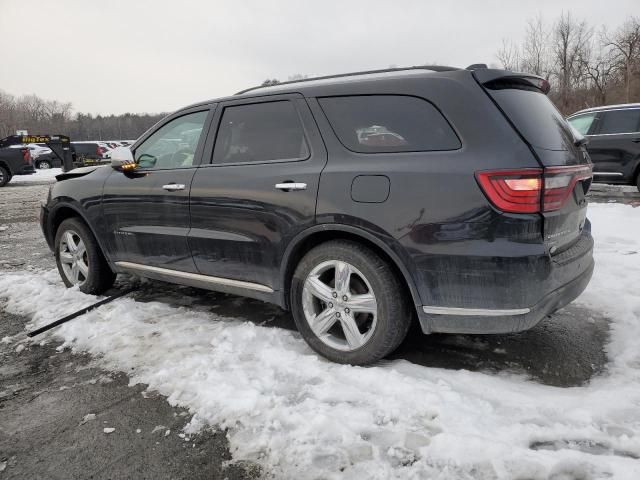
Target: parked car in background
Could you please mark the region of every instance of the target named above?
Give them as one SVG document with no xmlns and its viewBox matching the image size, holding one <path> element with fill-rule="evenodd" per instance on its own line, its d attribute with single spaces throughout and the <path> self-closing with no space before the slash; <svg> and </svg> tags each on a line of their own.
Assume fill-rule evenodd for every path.
<svg viewBox="0 0 640 480">
<path fill-rule="evenodd" d="M 40 155 L 33 160 L 36 169 L 40 169 L 61 168 L 62 164 L 61 160 L 52 152 L 46 153 Z"/>
<path fill-rule="evenodd" d="M 90 165 L 108 160 L 107 154 L 110 150 L 103 142 L 90 142 L 80 141 L 78 142 L 71 142 L 71 145 L 75 153 L 77 163 L 81 166 L 84 165 Z"/>
<path fill-rule="evenodd" d="M 14 175 L 27 175 L 35 173 L 35 169 L 33 165 L 29 148 L 23 145 L 14 145 L 3 148 L 0 148 L 0 187 L 4 187 L 11 179 Z"/>
<path fill-rule="evenodd" d="M 635 185 L 640 192 L 640 103 L 604 106 L 582 110 L 573 114 L 567 118 L 568 122 L 581 134 L 588 138 L 587 149 L 593 163 L 593 169 L 594 181 L 608 183 Z"/>
<path fill-rule="evenodd" d="M 39 157 L 44 154 L 50 154 L 52 153 L 51 149 L 44 144 L 35 143 L 31 143 L 26 146 L 29 148 L 32 159 L 35 160 Z"/>
<path fill-rule="evenodd" d="M 538 76 L 473 66 L 468 69 L 417 67 L 302 80 L 249 89 L 233 96 L 195 104 L 166 117 L 129 148 L 114 150 L 111 168 L 79 168 L 58 176 L 41 213 L 42 228 L 65 284 L 96 295 L 111 287 L 118 271 L 255 298 L 290 309 L 302 336 L 314 350 L 337 363 L 370 364 L 390 353 L 404 340 L 413 319 L 417 318 L 424 333 L 439 332 L 488 334 L 526 330 L 577 297 L 589 283 L 594 267 L 586 196 L 591 183 L 591 163 L 581 140 L 546 96 L 550 84 Z"/>
</svg>

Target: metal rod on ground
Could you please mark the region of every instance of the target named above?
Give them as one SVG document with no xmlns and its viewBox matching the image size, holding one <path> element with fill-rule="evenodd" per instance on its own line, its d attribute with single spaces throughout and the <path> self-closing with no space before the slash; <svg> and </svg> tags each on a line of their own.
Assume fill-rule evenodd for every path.
<svg viewBox="0 0 640 480">
<path fill-rule="evenodd" d="M 64 317 L 49 324 L 27 333 L 27 337 L 33 337 L 71 320 L 95 309 L 116 299 L 124 296 L 138 289 L 138 286 L 133 286 L 119 292 L 107 298 Z"/>
</svg>

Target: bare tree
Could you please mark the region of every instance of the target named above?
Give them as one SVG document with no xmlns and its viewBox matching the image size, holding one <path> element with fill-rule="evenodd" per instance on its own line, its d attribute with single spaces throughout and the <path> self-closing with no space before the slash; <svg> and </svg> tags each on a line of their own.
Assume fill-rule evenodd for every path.
<svg viewBox="0 0 640 480">
<path fill-rule="evenodd" d="M 593 42 L 588 50 L 583 53 L 589 56 L 582 59 L 584 72 L 590 84 L 596 91 L 596 95 L 595 103 L 598 105 L 603 105 L 607 103 L 607 95 L 612 83 L 616 81 L 617 68 L 615 55 L 613 49 L 607 45 L 605 39 L 606 31 L 604 27 L 599 36 Z"/>
<path fill-rule="evenodd" d="M 503 38 L 502 46 L 499 50 L 496 56 L 502 67 L 506 70 L 518 71 L 520 68 L 521 59 L 520 58 L 520 52 L 518 46 L 511 41 Z"/>
<path fill-rule="evenodd" d="M 625 85 L 625 93 L 626 103 L 630 102 L 631 94 L 631 80 L 633 73 L 637 70 L 640 63 L 640 19 L 637 17 L 632 17 L 613 33 L 610 37 L 605 31 L 604 37 L 606 46 L 611 47 L 614 53 L 616 65 L 623 74 Z"/>
<path fill-rule="evenodd" d="M 592 35 L 592 31 L 584 21 L 578 21 L 568 12 L 563 12 L 554 26 L 552 39 L 553 43 L 552 48 L 555 66 L 554 73 L 558 81 L 560 110 L 565 112 L 569 110 L 569 98 L 574 89 L 585 79 L 585 67 L 583 59 L 588 58 L 588 50 Z"/>
<path fill-rule="evenodd" d="M 539 15 L 531 19 L 527 23 L 526 32 L 521 53 L 521 67 L 523 71 L 541 76 L 548 80 L 551 74 L 551 68 L 549 54 L 550 47 L 549 42 L 549 30 L 546 26 L 540 13 Z"/>
</svg>

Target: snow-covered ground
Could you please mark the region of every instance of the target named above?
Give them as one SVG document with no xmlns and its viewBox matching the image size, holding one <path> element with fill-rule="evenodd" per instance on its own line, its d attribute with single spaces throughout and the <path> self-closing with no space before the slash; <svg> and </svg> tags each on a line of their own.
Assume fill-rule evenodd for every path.
<svg viewBox="0 0 640 480">
<path fill-rule="evenodd" d="M 259 462 L 274 478 L 318 478 L 380 479 L 399 478 L 478 479 L 585 479 L 607 478 L 637 480 L 640 476 L 640 209 L 625 205 L 596 204 L 588 206 L 595 239 L 596 270 L 590 286 L 577 301 L 611 318 L 611 338 L 607 348 L 609 363 L 605 372 L 584 387 L 562 388 L 541 385 L 522 375 L 481 373 L 423 367 L 399 360 L 368 368 L 332 364 L 313 353 L 296 333 L 276 328 L 262 327 L 202 311 L 173 307 L 158 302 L 142 303 L 124 297 L 53 331 L 69 347 L 94 354 L 106 368 L 128 372 L 132 383 L 142 382 L 168 396 L 170 402 L 188 407 L 195 416 L 188 428 L 191 432 L 211 424 L 227 429 L 234 458 Z M 93 302 L 95 298 L 64 288 L 55 270 L 39 275 L 27 272 L 5 273 L 0 277 L 0 297 L 6 297 L 5 310 L 32 316 L 32 328 Z"/>
<path fill-rule="evenodd" d="M 50 169 L 38 169 L 35 174 L 27 175 L 17 175 L 11 178 L 10 183 L 15 184 L 21 184 L 35 182 L 43 182 L 43 183 L 55 181 L 55 176 L 62 173 L 62 168 L 52 168 Z"/>
</svg>

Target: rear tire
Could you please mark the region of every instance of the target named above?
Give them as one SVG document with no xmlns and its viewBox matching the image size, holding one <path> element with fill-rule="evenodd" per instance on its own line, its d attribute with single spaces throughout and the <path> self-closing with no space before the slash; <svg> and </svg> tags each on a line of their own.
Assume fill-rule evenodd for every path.
<svg viewBox="0 0 640 480">
<path fill-rule="evenodd" d="M 640 170 L 637 175 L 635 180 L 636 184 L 636 186 L 639 192 L 640 192 Z"/>
<path fill-rule="evenodd" d="M 8 170 L 4 167 L 0 166 L 0 187 L 4 187 L 10 180 L 11 176 Z"/>
<path fill-rule="evenodd" d="M 406 290 L 388 263 L 370 249 L 356 242 L 345 240 L 336 240 L 319 245 L 308 252 L 299 263 L 293 276 L 290 293 L 292 311 L 298 330 L 312 349 L 333 362 L 356 365 L 366 365 L 378 361 L 396 349 L 404 340 L 412 320 L 412 307 L 408 299 Z"/>
<path fill-rule="evenodd" d="M 61 223 L 56 233 L 54 245 L 56 262 L 60 276 L 67 287 L 71 287 L 78 284 L 81 291 L 88 294 L 101 294 L 113 286 L 116 276 L 110 268 L 100 249 L 98 244 L 90 230 L 83 221 L 77 218 L 68 218 Z"/>
<path fill-rule="evenodd" d="M 50 161 L 46 160 L 41 160 L 43 161 L 38 162 L 37 167 L 39 169 L 50 169 L 52 166 Z"/>
</svg>

